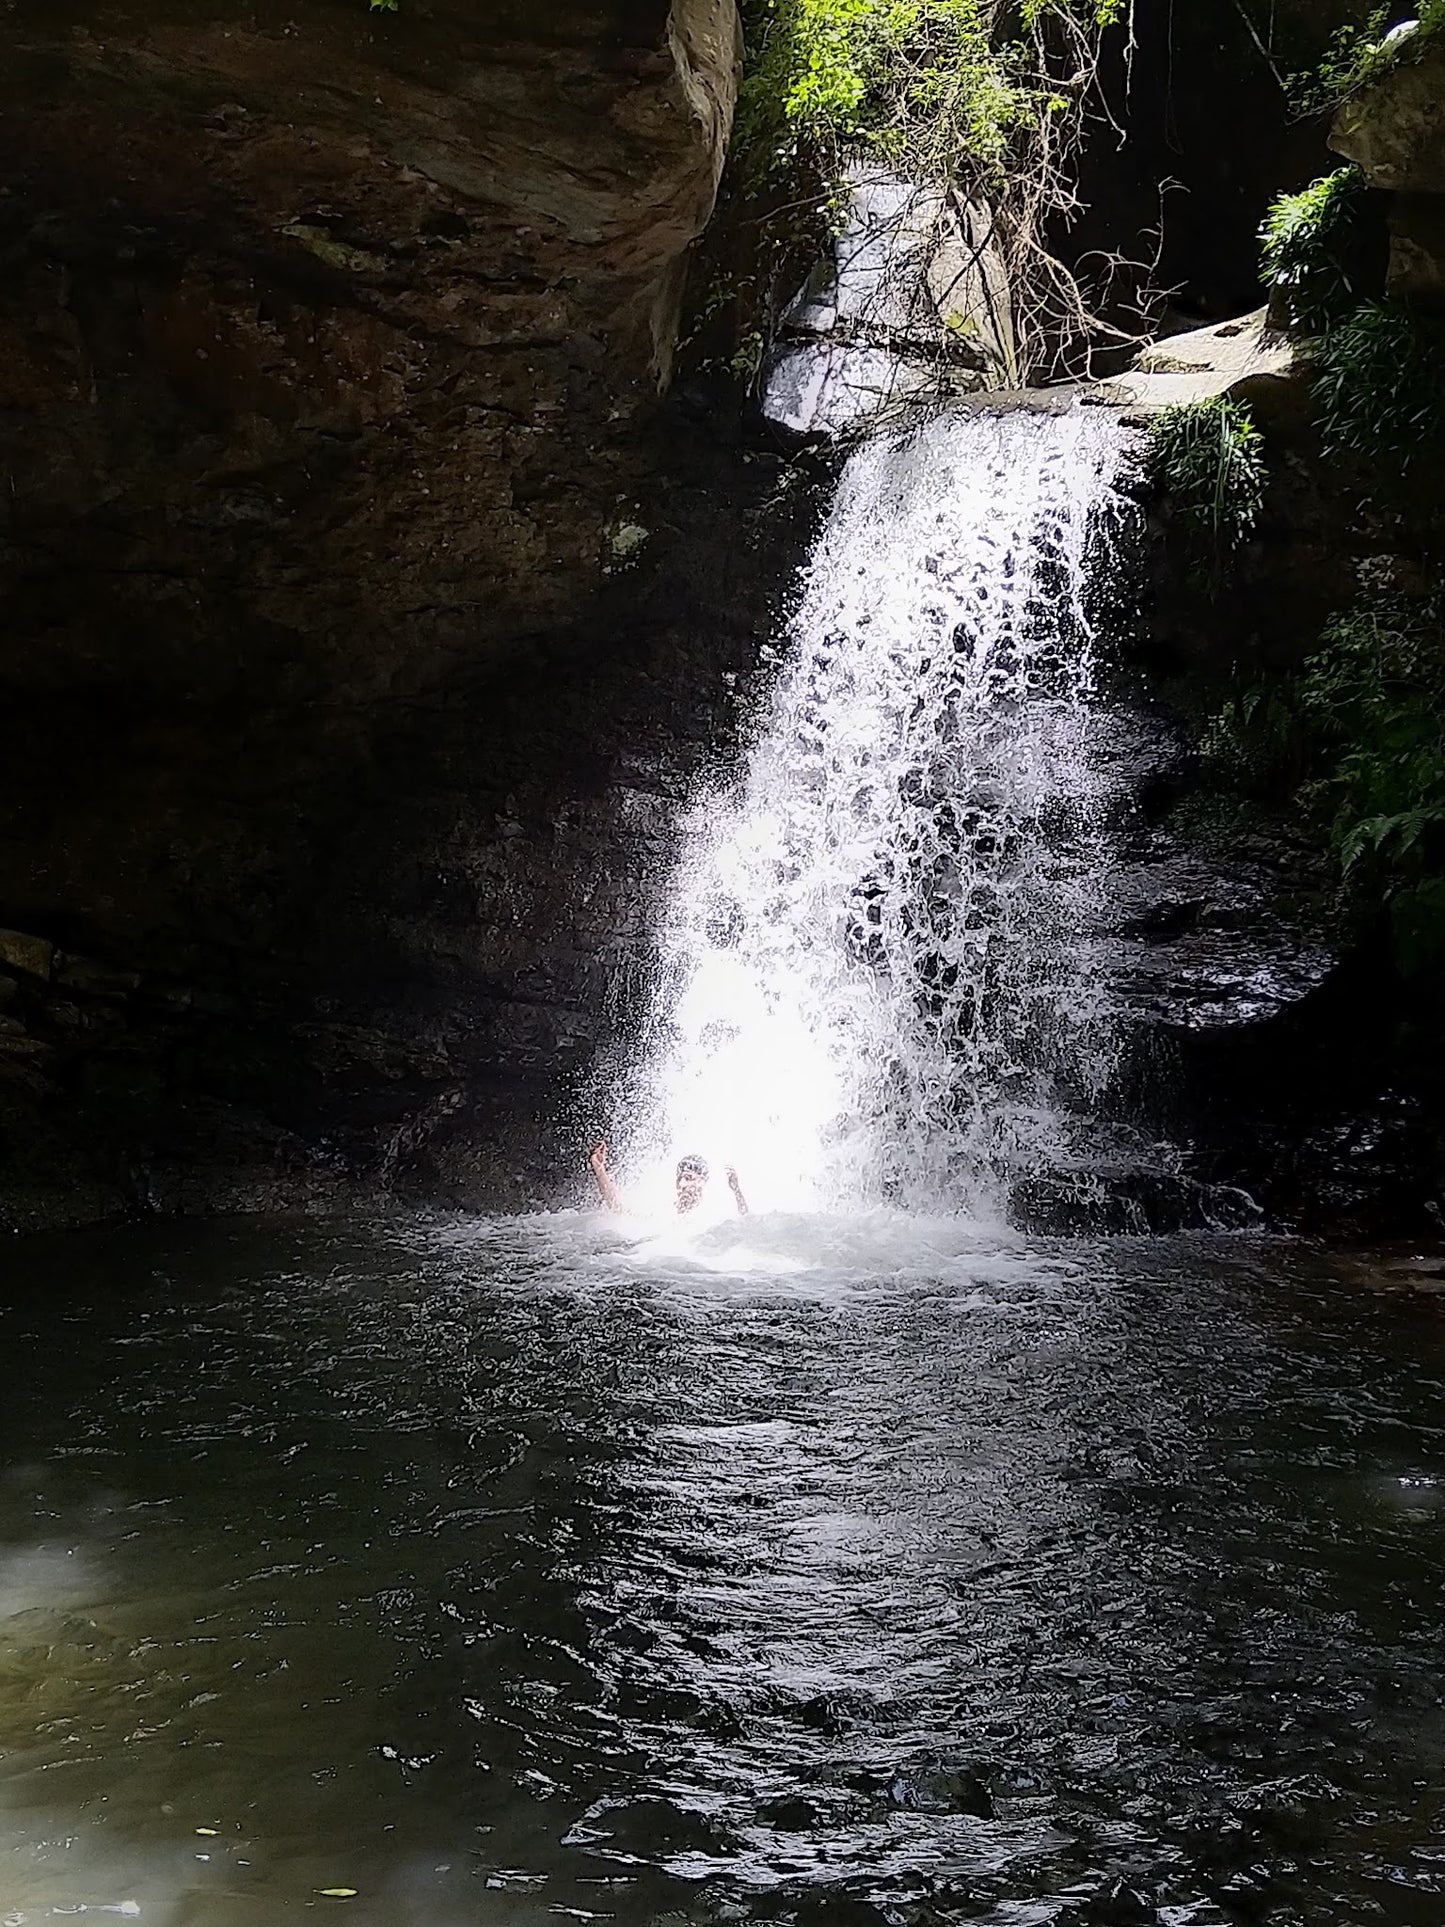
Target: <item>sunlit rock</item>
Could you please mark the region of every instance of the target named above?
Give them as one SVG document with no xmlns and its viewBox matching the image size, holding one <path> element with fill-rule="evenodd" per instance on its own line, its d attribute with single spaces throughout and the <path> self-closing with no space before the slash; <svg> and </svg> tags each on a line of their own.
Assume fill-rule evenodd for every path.
<svg viewBox="0 0 1445 1927">
<path fill-rule="evenodd" d="M 1358 164 L 1371 186 L 1389 193 L 1390 258 L 1387 285 L 1393 295 L 1435 307 L 1445 306 L 1445 47 L 1434 39 L 1430 44 L 1404 45 L 1398 58 L 1383 74 L 1342 102 L 1328 133 L 1332 149 Z"/>
<path fill-rule="evenodd" d="M 796 432 L 837 434 L 910 401 L 1018 385 L 1008 277 L 988 206 L 878 170 L 858 168 L 851 175 L 846 214 L 830 251 L 784 315 L 778 347 L 764 376 L 764 409 L 772 418 Z"/>
</svg>

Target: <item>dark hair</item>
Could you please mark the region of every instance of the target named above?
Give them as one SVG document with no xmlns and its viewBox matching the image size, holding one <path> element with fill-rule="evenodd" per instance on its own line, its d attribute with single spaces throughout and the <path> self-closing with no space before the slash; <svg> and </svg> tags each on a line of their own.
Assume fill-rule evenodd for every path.
<svg viewBox="0 0 1445 1927">
<path fill-rule="evenodd" d="M 676 1169 L 676 1176 L 680 1179 L 684 1174 L 691 1173 L 705 1180 L 708 1176 L 708 1166 L 706 1160 L 697 1154 L 687 1154 L 679 1160 Z"/>
</svg>

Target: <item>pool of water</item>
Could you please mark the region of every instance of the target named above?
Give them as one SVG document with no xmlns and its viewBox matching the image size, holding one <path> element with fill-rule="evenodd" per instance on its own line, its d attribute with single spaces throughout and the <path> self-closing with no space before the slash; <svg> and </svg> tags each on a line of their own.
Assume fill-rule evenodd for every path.
<svg viewBox="0 0 1445 1927">
<path fill-rule="evenodd" d="M 0 1922 L 129 1917 L 160 1927 L 241 1927 L 331 1916 L 369 1927 L 535 1927 L 560 1920 L 875 1924 L 1429 1923 L 1445 1920 L 1445 1321 L 1435 1306 L 1372 1298 L 1302 1249 L 1219 1239 L 1042 1245 L 953 1223 L 765 1218 L 683 1236 L 570 1214 L 529 1220 L 146 1227 L 4 1246 L 0 1495 Z"/>
</svg>

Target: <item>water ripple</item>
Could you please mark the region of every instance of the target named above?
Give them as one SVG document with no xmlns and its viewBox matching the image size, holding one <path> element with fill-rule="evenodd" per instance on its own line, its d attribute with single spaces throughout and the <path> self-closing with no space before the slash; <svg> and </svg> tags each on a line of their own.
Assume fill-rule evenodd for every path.
<svg viewBox="0 0 1445 1927">
<path fill-rule="evenodd" d="M 19 1251 L 2 1337 L 13 1374 L 0 1509 L 0 1914 L 22 1924 L 129 1906 L 157 1927 L 230 1927 L 308 1917 L 334 1887 L 363 1927 L 554 1921 L 941 1925 L 1434 1922 L 1445 1886 L 1445 1724 L 1441 1720 L 1445 1334 L 1397 1301 L 1370 1301 L 1307 1252 L 1221 1240 L 1039 1246 L 946 1220 L 766 1218 L 668 1241 L 564 1214 L 496 1225 L 442 1218 L 354 1228 L 188 1227 L 36 1241 Z"/>
</svg>

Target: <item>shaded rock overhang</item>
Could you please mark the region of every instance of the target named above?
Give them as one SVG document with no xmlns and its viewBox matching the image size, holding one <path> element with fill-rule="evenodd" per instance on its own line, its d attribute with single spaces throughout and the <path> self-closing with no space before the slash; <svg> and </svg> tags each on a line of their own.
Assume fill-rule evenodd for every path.
<svg viewBox="0 0 1445 1927">
<path fill-rule="evenodd" d="M 0 15 L 0 450 L 8 480 L 0 593 L 8 601 L 6 667 L 22 684 L 140 679 L 208 690 L 229 647 L 197 647 L 197 631 L 267 635 L 355 700 L 425 678 L 481 641 L 558 618 L 596 574 L 601 534 L 587 497 L 609 493 L 608 461 L 668 368 L 686 251 L 712 209 L 736 92 L 740 37 L 732 0 L 611 0 L 607 5 L 405 0 L 397 15 L 370 15 L 360 0 L 308 0 L 306 5 L 22 1 Z M 108 579 L 104 635 L 77 605 L 93 574 Z M 205 606 L 215 584 L 225 583 L 225 611 Z"/>
</svg>

